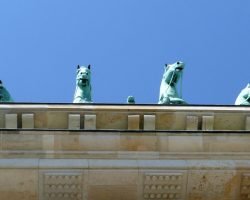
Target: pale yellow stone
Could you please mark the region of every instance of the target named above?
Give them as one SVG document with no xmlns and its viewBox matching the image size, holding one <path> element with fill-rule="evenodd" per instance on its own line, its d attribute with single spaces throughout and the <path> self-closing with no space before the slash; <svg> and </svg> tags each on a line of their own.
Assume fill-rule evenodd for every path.
<svg viewBox="0 0 250 200">
<path fill-rule="evenodd" d="M 32 113 L 28 114 L 22 114 L 22 128 L 27 129 L 33 129 L 34 127 L 34 114 Z"/>
<path fill-rule="evenodd" d="M 68 129 L 80 129 L 80 114 L 69 114 L 68 119 Z"/>
<path fill-rule="evenodd" d="M 245 130 L 245 116 L 242 112 L 242 114 L 238 113 L 232 113 L 229 112 L 225 113 L 217 113 L 214 117 L 214 130 Z"/>
<path fill-rule="evenodd" d="M 203 140 L 205 151 L 214 152 L 219 152 L 221 153 L 226 152 L 230 152 L 232 157 L 233 152 L 242 152 L 242 153 L 246 152 L 250 152 L 250 137 L 247 135 L 242 134 L 238 134 L 238 135 L 210 135 L 203 136 Z"/>
<path fill-rule="evenodd" d="M 213 130 L 214 124 L 214 116 L 202 116 L 202 130 Z"/>
<path fill-rule="evenodd" d="M 2 137 L 2 149 L 5 150 L 42 150 L 43 148 L 42 135 L 30 134 L 15 134 L 11 133 L 13 134 L 3 134 Z"/>
<path fill-rule="evenodd" d="M 186 118 L 185 113 L 173 112 L 156 112 L 156 129 L 159 130 L 186 130 Z"/>
<path fill-rule="evenodd" d="M 17 127 L 17 114 L 5 114 L 5 128 L 12 129 L 16 129 Z"/>
<path fill-rule="evenodd" d="M 198 130 L 198 116 L 187 116 L 186 119 L 186 130 Z"/>
<path fill-rule="evenodd" d="M 97 119 L 96 128 L 99 129 L 105 129 L 122 130 L 126 130 L 127 128 L 127 113 L 119 112 L 118 112 L 119 110 L 111 112 L 97 112 L 96 114 L 98 121 Z"/>
<path fill-rule="evenodd" d="M 47 128 L 52 129 L 67 129 L 68 127 L 68 114 L 66 112 L 62 112 L 58 111 L 59 112 L 52 111 L 50 111 L 46 113 L 47 124 Z"/>
<path fill-rule="evenodd" d="M 120 136 L 116 134 L 95 133 L 86 133 L 88 134 L 83 134 L 79 135 L 79 148 L 80 150 L 93 151 L 118 151 L 119 149 Z"/>
<path fill-rule="evenodd" d="M 56 136 L 52 135 L 42 135 L 43 146 L 43 150 L 48 151 L 54 150 L 54 137 Z"/>
<path fill-rule="evenodd" d="M 139 130 L 140 128 L 140 115 L 128 115 L 128 130 Z"/>
<path fill-rule="evenodd" d="M 135 186 L 123 186 L 119 185 L 115 186 L 105 185 L 101 185 L 103 186 L 89 186 L 88 193 L 89 200 L 137 200 L 137 187 Z"/>
<path fill-rule="evenodd" d="M 84 118 L 84 129 L 89 130 L 95 130 L 96 128 L 96 115 L 85 115 Z"/>
<path fill-rule="evenodd" d="M 40 199 L 73 199 L 75 200 L 82 199 L 82 186 L 83 188 L 82 179 L 82 175 L 81 171 L 77 170 L 43 170 L 45 171 L 41 171 L 39 181 L 39 193 Z"/>
<path fill-rule="evenodd" d="M 229 170 L 220 170 L 222 171 L 214 170 L 211 171 L 207 170 L 191 170 L 193 171 L 189 171 L 188 175 L 187 192 L 188 199 L 193 200 L 197 199 L 206 200 L 232 200 L 241 199 L 238 195 L 239 188 L 240 184 L 239 179 L 236 174 L 235 171 Z"/>
<path fill-rule="evenodd" d="M 169 151 L 172 152 L 199 152 L 203 151 L 203 136 L 185 136 L 182 135 L 178 136 L 170 136 L 168 137 L 168 141 Z"/>
<path fill-rule="evenodd" d="M 54 150 L 58 150 L 57 151 L 61 150 L 68 151 L 79 150 L 80 147 L 79 142 L 79 134 L 70 134 L 72 135 L 64 134 L 56 134 L 54 137 Z"/>
<path fill-rule="evenodd" d="M 157 138 L 154 134 L 148 133 L 146 136 L 145 134 L 143 135 L 139 133 L 135 134 L 127 134 L 123 133 L 125 134 L 121 134 L 120 139 L 120 149 L 123 151 L 156 151 L 158 148 Z"/>
<path fill-rule="evenodd" d="M 0 112 L 0 128 L 5 128 L 5 114 Z"/>
<path fill-rule="evenodd" d="M 144 130 L 155 130 L 155 115 L 144 115 Z"/>
<path fill-rule="evenodd" d="M 37 200 L 38 198 L 38 174 L 37 169 L 0 169 L 0 199 L 3 200 Z"/>
<path fill-rule="evenodd" d="M 250 116 L 247 116 L 245 122 L 245 130 L 250 130 Z"/>
<path fill-rule="evenodd" d="M 89 170 L 89 185 L 137 185 L 138 181 L 138 170 Z"/>
</svg>

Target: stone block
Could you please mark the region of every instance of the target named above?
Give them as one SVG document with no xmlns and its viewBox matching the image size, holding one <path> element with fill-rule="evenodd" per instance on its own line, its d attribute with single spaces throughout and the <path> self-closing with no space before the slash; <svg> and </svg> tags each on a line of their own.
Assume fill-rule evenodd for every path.
<svg viewBox="0 0 250 200">
<path fill-rule="evenodd" d="M 13 200 L 21 200 L 19 199 L 26 200 L 37 200 L 38 198 L 38 175 L 37 170 L 29 169 L 1 169 L 0 172 L 0 199 L 3 200 L 8 200 L 6 199 Z"/>
<path fill-rule="evenodd" d="M 52 129 L 67 129 L 68 127 L 68 123 L 67 125 L 68 119 L 68 114 L 66 112 L 54 111 L 50 111 L 52 112 L 47 112 L 46 115 L 47 123 L 45 124 L 47 124 L 47 128 Z M 42 127 L 45 128 L 46 128 L 46 127 Z"/>
<path fill-rule="evenodd" d="M 13 151 L 22 150 L 42 150 L 43 148 L 43 146 L 42 135 L 31 134 L 27 134 L 18 133 L 14 134 L 3 134 L 2 137 L 2 149 L 5 150 L 15 150 Z"/>
<path fill-rule="evenodd" d="M 216 113 L 216 115 L 214 117 L 214 130 L 244 130 L 245 128 L 245 115 L 237 113 L 229 112 L 225 113 Z"/>
<path fill-rule="evenodd" d="M 233 200 L 240 199 L 242 198 L 238 198 L 238 191 L 237 191 L 240 183 L 237 180 L 236 174 L 235 171 L 229 170 L 211 170 L 213 171 L 205 170 L 190 170 L 188 173 L 187 195 L 187 199 L 190 200 L 198 199 L 199 200 Z"/>
<path fill-rule="evenodd" d="M 80 129 L 80 114 L 69 114 L 68 117 L 68 129 Z"/>
<path fill-rule="evenodd" d="M 50 170 L 43 172 L 40 173 L 39 192 L 40 199 L 53 200 L 61 199 L 74 200 L 82 200 L 83 198 L 82 187 L 83 187 L 82 182 L 82 175 L 80 172 L 74 171 L 62 171 L 58 170 L 54 171 L 54 170 L 49 171 Z"/>
<path fill-rule="evenodd" d="M 79 150 L 92 151 L 118 151 L 119 149 L 120 136 L 116 134 L 112 134 L 94 133 L 85 133 L 87 134 L 83 134 L 79 135 L 79 140 L 78 138 L 79 144 Z M 65 142 L 67 142 L 66 139 Z"/>
<path fill-rule="evenodd" d="M 22 128 L 27 129 L 34 129 L 34 114 L 32 113 L 30 114 L 22 114 Z"/>
<path fill-rule="evenodd" d="M 128 115 L 128 130 L 139 130 L 140 128 L 140 115 Z"/>
<path fill-rule="evenodd" d="M 214 128 L 213 129 L 214 125 L 214 116 L 202 116 L 202 130 L 213 130 Z"/>
<path fill-rule="evenodd" d="M 52 135 L 42 135 L 43 149 L 44 150 L 49 151 L 54 150 L 54 137 L 56 136 Z"/>
<path fill-rule="evenodd" d="M 187 116 L 186 121 L 186 130 L 198 130 L 198 116 Z"/>
<path fill-rule="evenodd" d="M 202 152 L 203 150 L 203 136 L 185 136 L 182 135 L 178 136 L 170 136 L 168 137 L 169 147 L 169 151 L 172 152 Z"/>
<path fill-rule="evenodd" d="M 183 173 L 179 172 L 174 173 L 174 172 L 154 172 L 150 173 L 145 173 L 144 175 L 143 188 L 143 198 L 146 199 L 184 199 L 185 197 L 186 183 L 186 177 Z"/>
<path fill-rule="evenodd" d="M 242 200 L 245 200 L 250 199 L 250 189 L 249 191 L 250 185 L 250 173 L 243 173 L 241 177 L 241 181 L 240 194 Z"/>
<path fill-rule="evenodd" d="M 207 136 L 203 136 L 204 150 L 210 152 L 221 152 L 219 153 L 226 152 L 250 152 L 250 137 L 246 135 L 205 135 Z"/>
<path fill-rule="evenodd" d="M 104 169 L 106 170 L 89 170 L 89 176 L 88 174 L 89 180 L 89 185 L 115 185 L 128 185 L 132 186 L 133 185 L 137 185 L 138 181 L 138 170 L 112 170 L 108 170 Z"/>
<path fill-rule="evenodd" d="M 84 129 L 91 130 L 95 130 L 96 128 L 96 115 L 85 115 L 84 120 Z"/>
<path fill-rule="evenodd" d="M 59 150 L 68 151 L 72 151 L 79 150 L 79 134 L 56 134 L 54 137 L 54 150 L 61 151 Z"/>
<path fill-rule="evenodd" d="M 105 185 L 101 185 L 103 186 L 89 186 L 88 189 L 88 199 L 93 200 L 137 200 L 137 187 L 135 186 L 123 186 L 119 185 L 115 186 Z"/>
<path fill-rule="evenodd" d="M 123 151 L 156 151 L 158 147 L 158 141 L 156 135 L 152 134 L 143 134 L 137 133 L 139 134 L 128 135 L 130 134 L 121 134 L 120 139 L 120 150 Z"/>
<path fill-rule="evenodd" d="M 155 130 L 155 115 L 144 115 L 144 130 Z"/>
<path fill-rule="evenodd" d="M 250 130 L 250 116 L 247 116 L 246 119 L 245 126 L 245 130 Z"/>
<path fill-rule="evenodd" d="M 17 114 L 5 114 L 5 128 L 10 129 L 17 129 Z"/>
<path fill-rule="evenodd" d="M 123 130 L 127 129 L 127 120 L 128 116 L 127 113 L 119 112 L 118 112 L 114 110 L 113 112 L 108 112 L 110 111 L 104 112 L 96 112 L 97 118 L 98 120 L 96 124 L 96 128 L 99 129 L 112 129 Z"/>
</svg>

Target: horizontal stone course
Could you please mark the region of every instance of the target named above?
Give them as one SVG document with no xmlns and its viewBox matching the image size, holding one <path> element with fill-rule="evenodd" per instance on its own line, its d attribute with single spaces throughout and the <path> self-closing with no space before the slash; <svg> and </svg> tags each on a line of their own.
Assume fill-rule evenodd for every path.
<svg viewBox="0 0 250 200">
<path fill-rule="evenodd" d="M 80 129 L 115 130 L 172 130 L 248 130 L 248 114 L 250 111 L 250 107 L 228 106 L 192 106 L 194 105 L 182 106 L 142 105 L 100 105 L 96 104 L 90 105 L 58 104 L 0 104 L 0 128 L 9 128 L 16 129 L 17 127 L 41 129 Z M 23 118 L 16 116 L 20 114 Z M 11 113 L 7 111 L 11 109 Z M 81 119 L 85 119 L 84 123 Z"/>
</svg>

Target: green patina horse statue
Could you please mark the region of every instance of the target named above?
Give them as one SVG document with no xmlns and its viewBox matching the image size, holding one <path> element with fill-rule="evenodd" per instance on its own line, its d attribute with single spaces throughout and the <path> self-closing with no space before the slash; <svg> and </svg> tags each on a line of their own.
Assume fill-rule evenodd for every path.
<svg viewBox="0 0 250 200">
<path fill-rule="evenodd" d="M 235 102 L 235 105 L 250 105 L 250 84 L 247 84 L 247 85 L 240 93 L 237 98 Z"/>
<path fill-rule="evenodd" d="M 3 85 L 2 81 L 0 79 L 0 102 L 13 102 L 13 100 L 11 96 L 7 90 Z"/>
<path fill-rule="evenodd" d="M 73 103 L 92 103 L 91 88 L 91 72 L 90 70 L 91 66 L 89 65 L 86 67 L 78 65 L 77 68 L 76 85 L 76 86 Z"/>
<path fill-rule="evenodd" d="M 162 80 L 161 84 L 160 89 L 159 101 L 158 104 L 186 104 L 186 102 L 178 96 L 176 85 L 180 78 L 184 69 L 184 63 L 180 61 L 177 62 L 173 64 L 171 64 L 165 65 L 165 69 Z"/>
</svg>

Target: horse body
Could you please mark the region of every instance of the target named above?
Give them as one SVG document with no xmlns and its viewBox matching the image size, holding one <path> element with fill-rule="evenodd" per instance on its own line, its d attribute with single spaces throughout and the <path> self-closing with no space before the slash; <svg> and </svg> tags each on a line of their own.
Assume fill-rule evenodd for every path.
<svg viewBox="0 0 250 200">
<path fill-rule="evenodd" d="M 87 67 L 81 66 L 81 68 L 78 64 L 77 71 L 76 82 L 76 86 L 73 103 L 92 103 L 91 86 L 91 76 L 90 65 Z"/>
<path fill-rule="evenodd" d="M 235 105 L 250 105 L 250 84 L 247 84 L 247 85 L 240 93 L 237 98 L 235 102 Z"/>
<path fill-rule="evenodd" d="M 10 94 L 7 90 L 3 85 L 1 79 L 0 81 L 0 102 L 13 102 L 13 100 Z"/>
<path fill-rule="evenodd" d="M 182 74 L 182 72 L 184 68 L 184 63 L 179 61 L 173 64 L 167 65 L 166 64 L 161 84 L 160 89 L 159 101 L 158 104 L 186 104 L 186 103 L 183 99 L 179 98 L 179 97 L 176 86 Z"/>
</svg>

